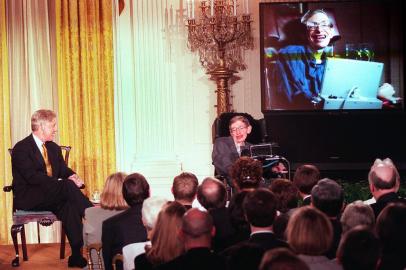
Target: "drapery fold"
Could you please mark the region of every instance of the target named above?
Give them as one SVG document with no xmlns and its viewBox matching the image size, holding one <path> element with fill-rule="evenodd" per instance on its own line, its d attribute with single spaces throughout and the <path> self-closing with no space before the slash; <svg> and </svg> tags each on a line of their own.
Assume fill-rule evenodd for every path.
<svg viewBox="0 0 406 270">
<path fill-rule="evenodd" d="M 8 59 L 6 21 L 6 0 L 0 0 L 0 87 L 1 91 L 0 98 L 0 178 L 1 187 L 11 184 L 11 172 L 10 157 L 7 150 L 11 144 L 10 119 L 10 94 L 8 74 Z M 2 210 L 2 217 L 0 220 L 0 243 L 9 243 L 11 239 L 9 232 L 12 222 L 11 217 L 12 201 L 12 193 L 3 194 L 0 197 L 0 207 Z M 7 210 L 3 212 L 4 208 Z"/>
<path fill-rule="evenodd" d="M 72 158 L 69 165 L 84 179 L 89 193 L 97 189 L 101 189 L 107 176 L 115 171 L 116 163 L 115 159 L 114 102 L 113 44 L 112 21 L 112 1 L 94 0 L 79 1 L 56 0 L 55 7 L 56 43 L 58 74 L 59 129 L 64 131 L 60 135 L 60 143 L 72 145 Z"/>
</svg>

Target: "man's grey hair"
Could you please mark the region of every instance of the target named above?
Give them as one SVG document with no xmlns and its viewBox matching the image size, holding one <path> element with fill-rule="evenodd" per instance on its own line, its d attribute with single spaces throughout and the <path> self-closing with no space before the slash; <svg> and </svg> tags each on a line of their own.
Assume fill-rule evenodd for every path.
<svg viewBox="0 0 406 270">
<path fill-rule="evenodd" d="M 162 208 L 168 201 L 167 199 L 160 197 L 155 196 L 147 198 L 143 201 L 142 210 L 141 209 L 142 215 L 142 217 L 144 224 L 147 228 L 149 230 L 153 229 L 157 220 L 158 215 Z"/>
<path fill-rule="evenodd" d="M 54 111 L 45 109 L 42 109 L 35 111 L 31 117 L 31 127 L 32 131 L 36 131 L 39 129 L 40 125 L 46 122 L 51 122 L 56 118 L 56 114 Z"/>
<path fill-rule="evenodd" d="M 368 229 L 373 230 L 375 225 L 375 216 L 372 208 L 368 205 L 359 200 L 347 205 L 342 215 L 340 220 L 342 225 L 342 232 L 344 233 L 357 226 L 360 225 L 366 226 Z"/>
<path fill-rule="evenodd" d="M 302 16 L 300 21 L 302 22 L 300 23 L 306 24 L 306 23 L 310 17 L 311 17 L 316 14 L 321 13 L 326 15 L 329 19 L 329 20 L 331 24 L 331 20 L 329 15 L 325 10 L 321 9 L 317 9 L 313 10 L 309 10 Z"/>
</svg>

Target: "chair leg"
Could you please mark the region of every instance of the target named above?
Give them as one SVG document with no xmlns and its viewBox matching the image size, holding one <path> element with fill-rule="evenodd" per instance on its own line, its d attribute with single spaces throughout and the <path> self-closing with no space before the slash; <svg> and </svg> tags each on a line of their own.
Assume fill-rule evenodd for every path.
<svg viewBox="0 0 406 270">
<path fill-rule="evenodd" d="M 28 256 L 27 249 L 25 233 L 25 229 L 24 225 L 22 225 L 21 232 L 22 251 L 23 253 L 23 260 L 26 261 L 28 260 Z"/>
<path fill-rule="evenodd" d="M 41 223 L 37 222 L 37 235 L 38 243 L 42 243 L 40 241 L 40 224 Z"/>
<path fill-rule="evenodd" d="M 63 226 L 61 226 L 61 238 L 60 255 L 60 259 L 64 259 L 65 257 L 65 250 L 66 236 Z"/>
<path fill-rule="evenodd" d="M 21 233 L 21 226 L 25 226 L 23 225 L 12 225 L 11 230 L 11 234 L 13 242 L 13 243 L 15 250 L 16 256 L 12 261 L 12 266 L 14 267 L 18 267 L 19 265 L 19 251 L 17 235 L 20 231 Z"/>
</svg>

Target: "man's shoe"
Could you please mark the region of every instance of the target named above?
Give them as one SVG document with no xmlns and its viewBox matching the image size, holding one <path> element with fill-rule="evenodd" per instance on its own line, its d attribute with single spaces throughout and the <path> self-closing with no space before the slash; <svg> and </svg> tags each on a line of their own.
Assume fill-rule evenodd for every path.
<svg viewBox="0 0 406 270">
<path fill-rule="evenodd" d="M 84 257 L 80 256 L 70 256 L 68 260 L 68 267 L 77 267 L 82 268 L 86 266 L 87 265 L 87 261 Z"/>
</svg>

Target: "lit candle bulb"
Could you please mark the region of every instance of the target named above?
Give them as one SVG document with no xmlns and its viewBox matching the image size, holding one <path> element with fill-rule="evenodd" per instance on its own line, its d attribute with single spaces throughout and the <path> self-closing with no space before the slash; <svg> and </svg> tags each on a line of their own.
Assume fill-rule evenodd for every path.
<svg viewBox="0 0 406 270">
<path fill-rule="evenodd" d="M 236 12 L 237 5 L 235 4 L 237 4 L 237 0 L 234 0 L 233 11 L 234 16 L 236 16 L 237 13 Z"/>
<path fill-rule="evenodd" d="M 186 4 L 187 6 L 187 16 L 189 20 L 190 18 L 190 7 L 189 3 L 190 5 L 190 0 L 187 0 Z"/>
<path fill-rule="evenodd" d="M 246 1 L 245 5 L 246 9 L 246 14 L 249 14 L 249 4 L 248 0 L 244 0 Z"/>
<path fill-rule="evenodd" d="M 214 16 L 214 0 L 211 0 L 211 16 Z"/>
<path fill-rule="evenodd" d="M 194 0 L 192 0 L 192 18 L 193 20 L 195 16 L 193 15 L 195 14 L 194 9 Z"/>
</svg>

